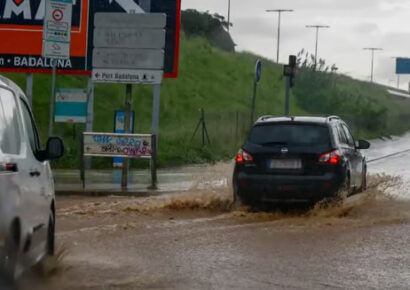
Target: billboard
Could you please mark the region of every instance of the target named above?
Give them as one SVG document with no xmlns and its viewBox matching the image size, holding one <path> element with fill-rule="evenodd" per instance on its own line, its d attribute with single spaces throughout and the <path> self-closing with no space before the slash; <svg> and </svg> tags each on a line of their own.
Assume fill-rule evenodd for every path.
<svg viewBox="0 0 410 290">
<path fill-rule="evenodd" d="M 43 24 L 45 13 L 45 4 L 46 0 L 4 0 L 0 2 L 0 37 L 1 41 L 0 50 L 0 71 L 9 72 L 7 71 L 30 73 L 51 73 L 51 60 L 42 57 Z M 81 74 L 88 75 L 89 73 L 87 57 L 88 53 L 87 40 L 88 40 L 89 0 L 76 0 L 73 6 L 72 16 L 71 47 L 70 46 L 71 55 L 70 59 L 61 59 L 57 61 L 57 73 L 76 74 Z"/>
<path fill-rule="evenodd" d="M 45 11 L 45 0 L 1 0 L 0 5 L 0 39 L 2 39 L 0 47 L 0 71 L 6 72 L 8 71 L 30 73 L 51 73 L 51 65 L 50 60 L 41 57 L 43 24 Z M 92 56 L 94 13 L 102 12 L 143 13 L 139 3 L 144 0 L 74 0 L 71 39 L 71 58 L 66 60 L 57 60 L 57 74 L 79 74 L 90 75 L 92 68 Z M 178 73 L 179 40 L 180 34 L 181 0 L 151 0 L 151 13 L 167 13 L 164 76 L 172 78 L 177 77 Z"/>
</svg>

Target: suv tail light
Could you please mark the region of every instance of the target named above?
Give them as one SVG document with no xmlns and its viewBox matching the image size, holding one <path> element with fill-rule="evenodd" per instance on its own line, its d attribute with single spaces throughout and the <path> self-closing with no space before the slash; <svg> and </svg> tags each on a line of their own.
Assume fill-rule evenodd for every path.
<svg viewBox="0 0 410 290">
<path fill-rule="evenodd" d="M 236 162 L 239 163 L 251 163 L 253 162 L 253 158 L 251 154 L 242 149 L 240 149 L 237 154 L 236 157 Z"/>
<path fill-rule="evenodd" d="M 338 150 L 333 150 L 333 151 L 326 153 L 322 154 L 319 158 L 319 163 L 332 164 L 336 164 L 340 163 L 341 159 L 340 151 Z"/>
</svg>

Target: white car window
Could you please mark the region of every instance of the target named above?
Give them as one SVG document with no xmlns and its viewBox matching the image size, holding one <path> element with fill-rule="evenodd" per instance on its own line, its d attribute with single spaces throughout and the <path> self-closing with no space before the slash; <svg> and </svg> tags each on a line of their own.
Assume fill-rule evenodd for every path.
<svg viewBox="0 0 410 290">
<path fill-rule="evenodd" d="M 30 145 L 35 156 L 39 149 L 39 139 L 38 135 L 33 119 L 32 115 L 27 105 L 23 99 L 22 101 L 22 107 L 25 125 L 29 139 Z"/>
<path fill-rule="evenodd" d="M 8 154 L 19 154 L 21 145 L 21 137 L 19 131 L 19 127 L 17 106 L 16 99 L 12 92 L 4 88 L 0 88 L 0 147 L 2 152 Z"/>
</svg>

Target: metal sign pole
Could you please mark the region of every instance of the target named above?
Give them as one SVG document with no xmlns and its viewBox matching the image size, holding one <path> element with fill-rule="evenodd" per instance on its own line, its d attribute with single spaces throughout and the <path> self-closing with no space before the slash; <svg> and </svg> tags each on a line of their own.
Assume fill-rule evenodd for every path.
<svg viewBox="0 0 410 290">
<path fill-rule="evenodd" d="M 257 83 L 255 79 L 254 83 L 253 92 L 252 103 L 251 114 L 250 125 L 252 128 L 254 121 L 255 104 L 256 102 L 257 87 Z"/>
<path fill-rule="evenodd" d="M 286 76 L 286 93 L 285 110 L 285 116 L 288 117 L 290 113 L 290 77 L 288 76 Z"/>
<path fill-rule="evenodd" d="M 258 59 L 256 62 L 255 69 L 254 84 L 252 101 L 251 114 L 250 126 L 252 127 L 254 120 L 255 105 L 256 99 L 257 90 L 257 86 L 261 78 L 262 70 L 262 65 L 261 60 Z"/>
<path fill-rule="evenodd" d="M 53 132 L 54 113 L 55 99 L 55 94 L 56 74 L 56 64 L 54 59 L 51 59 L 52 73 L 52 78 L 51 93 L 50 102 L 49 121 L 49 137 L 52 136 Z"/>
<path fill-rule="evenodd" d="M 89 77 L 88 82 L 87 97 L 88 95 L 87 102 L 87 112 L 86 131 L 89 132 L 93 132 L 94 111 L 94 84 L 92 80 L 92 77 Z M 87 169 L 90 169 L 92 164 L 91 163 L 91 158 L 87 158 L 86 161 L 86 165 L 85 165 Z"/>
<path fill-rule="evenodd" d="M 156 83 L 153 87 L 153 101 L 152 124 L 153 146 L 155 146 L 155 148 L 153 148 L 153 152 L 156 152 L 151 160 L 152 180 L 152 189 L 157 189 L 157 182 L 156 178 L 157 174 L 157 163 L 156 165 L 157 160 L 158 146 L 159 126 L 160 104 L 160 99 L 161 85 Z M 155 175 L 155 179 L 154 181 L 154 177 Z"/>
<path fill-rule="evenodd" d="M 125 134 L 129 134 L 130 132 L 130 123 L 132 104 L 132 85 L 127 83 L 126 87 L 126 91 L 125 112 L 125 117 L 124 130 Z M 122 186 L 123 188 L 127 188 L 128 184 L 128 169 L 129 163 L 128 158 L 124 158 L 123 162 L 122 175 Z"/>
<path fill-rule="evenodd" d="M 30 106 L 32 107 L 33 103 L 33 75 L 32 73 L 28 73 L 26 76 L 26 95 L 29 101 Z"/>
</svg>

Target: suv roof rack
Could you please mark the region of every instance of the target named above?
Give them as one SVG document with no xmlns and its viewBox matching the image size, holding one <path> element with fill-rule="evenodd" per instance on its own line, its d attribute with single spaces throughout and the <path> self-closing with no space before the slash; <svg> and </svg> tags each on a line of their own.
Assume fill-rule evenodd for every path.
<svg viewBox="0 0 410 290">
<path fill-rule="evenodd" d="M 334 119 L 338 120 L 342 119 L 338 116 L 334 115 L 330 116 L 329 116 L 326 118 L 330 121 Z"/>
</svg>

